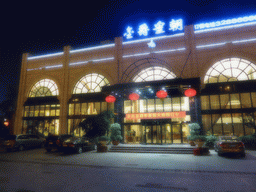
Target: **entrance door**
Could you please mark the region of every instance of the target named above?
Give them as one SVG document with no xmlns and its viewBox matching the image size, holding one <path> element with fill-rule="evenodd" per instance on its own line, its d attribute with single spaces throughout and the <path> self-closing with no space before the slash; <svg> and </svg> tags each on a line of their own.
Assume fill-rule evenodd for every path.
<svg viewBox="0 0 256 192">
<path fill-rule="evenodd" d="M 148 125 L 150 126 L 145 126 L 146 132 L 145 130 L 146 136 L 146 143 L 149 144 L 161 144 L 161 126 L 159 125 Z"/>
</svg>

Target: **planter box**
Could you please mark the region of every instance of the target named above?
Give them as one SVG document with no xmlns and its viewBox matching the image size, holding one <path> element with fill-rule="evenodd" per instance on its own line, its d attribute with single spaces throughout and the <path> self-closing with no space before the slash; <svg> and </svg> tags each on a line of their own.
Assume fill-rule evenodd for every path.
<svg viewBox="0 0 256 192">
<path fill-rule="evenodd" d="M 108 147 L 107 146 L 97 145 L 97 152 L 107 152 L 108 151 Z"/>
<path fill-rule="evenodd" d="M 195 156 L 204 155 L 208 155 L 209 153 L 209 148 L 205 147 L 201 148 L 197 148 L 193 149 L 193 153 Z"/>
</svg>

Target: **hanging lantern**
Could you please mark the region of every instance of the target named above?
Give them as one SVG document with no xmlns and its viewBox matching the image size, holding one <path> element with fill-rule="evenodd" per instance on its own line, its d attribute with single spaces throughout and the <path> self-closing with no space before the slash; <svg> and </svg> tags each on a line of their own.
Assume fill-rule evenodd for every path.
<svg viewBox="0 0 256 192">
<path fill-rule="evenodd" d="M 185 90 L 185 93 L 184 91 L 185 96 L 190 97 L 192 97 L 196 95 L 196 90 L 192 88 L 188 88 L 190 89 Z"/>
<path fill-rule="evenodd" d="M 10 124 L 9 123 L 8 121 L 5 121 L 4 124 L 6 127 Z"/>
<path fill-rule="evenodd" d="M 159 90 L 156 94 L 157 97 L 161 99 L 162 99 L 166 98 L 168 94 L 167 93 L 167 92 L 163 90 Z"/>
<path fill-rule="evenodd" d="M 113 103 L 117 100 L 116 99 L 114 96 L 110 95 L 106 97 L 105 100 L 107 103 Z"/>
<path fill-rule="evenodd" d="M 129 99 L 132 100 L 138 100 L 139 99 L 139 95 L 136 93 L 132 93 L 129 95 Z"/>
</svg>

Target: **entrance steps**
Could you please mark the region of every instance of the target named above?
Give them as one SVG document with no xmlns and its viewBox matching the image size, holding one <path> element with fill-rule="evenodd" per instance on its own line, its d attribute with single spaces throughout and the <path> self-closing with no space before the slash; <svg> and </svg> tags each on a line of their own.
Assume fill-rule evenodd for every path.
<svg viewBox="0 0 256 192">
<path fill-rule="evenodd" d="M 196 147 L 192 147 L 188 144 L 177 144 L 171 145 L 173 144 L 167 145 L 136 145 L 122 144 L 116 145 L 118 146 L 113 145 L 109 148 L 108 152 L 113 152 L 132 153 L 153 153 L 172 154 L 193 154 L 193 149 Z"/>
</svg>

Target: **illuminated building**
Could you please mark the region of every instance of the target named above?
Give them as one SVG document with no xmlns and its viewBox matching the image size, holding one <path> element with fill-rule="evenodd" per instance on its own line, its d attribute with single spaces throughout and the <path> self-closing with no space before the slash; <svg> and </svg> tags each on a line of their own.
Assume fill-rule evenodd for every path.
<svg viewBox="0 0 256 192">
<path fill-rule="evenodd" d="M 71 133 L 75 128 L 75 135 L 81 135 L 85 134 L 78 127 L 79 122 L 91 115 L 95 115 L 108 109 L 113 110 L 118 116 L 114 119 L 121 124 L 125 143 L 155 143 L 159 144 L 172 143 L 182 143 L 187 142 L 188 122 L 199 122 L 205 132 L 209 131 L 216 135 L 235 135 L 239 136 L 251 134 L 255 131 L 246 126 L 244 120 L 248 113 L 255 115 L 256 105 L 256 16 L 250 16 L 202 24 L 191 25 L 183 27 L 182 20 L 173 20 L 169 23 L 157 22 L 153 27 L 146 24 L 141 26 L 139 35 L 144 37 L 140 39 L 135 38 L 138 33 L 135 28 L 129 26 L 123 37 L 117 37 L 112 44 L 103 45 L 81 49 L 76 49 L 66 46 L 62 52 L 40 56 L 32 56 L 27 53 L 23 55 L 14 133 L 23 133 L 38 120 L 51 120 L 40 122 L 38 130 L 46 135 L 50 132 L 57 134 Z M 192 88 L 197 91 L 196 96 L 190 98 L 184 95 L 185 90 Z M 158 98 L 155 93 L 160 90 L 166 90 L 168 97 Z M 116 98 L 115 102 L 108 103 L 104 100 L 108 95 L 112 95 Z M 137 93 L 139 98 L 132 100 L 128 99 L 131 93 Z M 167 30 L 172 31 L 179 30 L 179 33 L 165 34 Z M 145 36 L 154 31 L 156 36 Z"/>
</svg>

